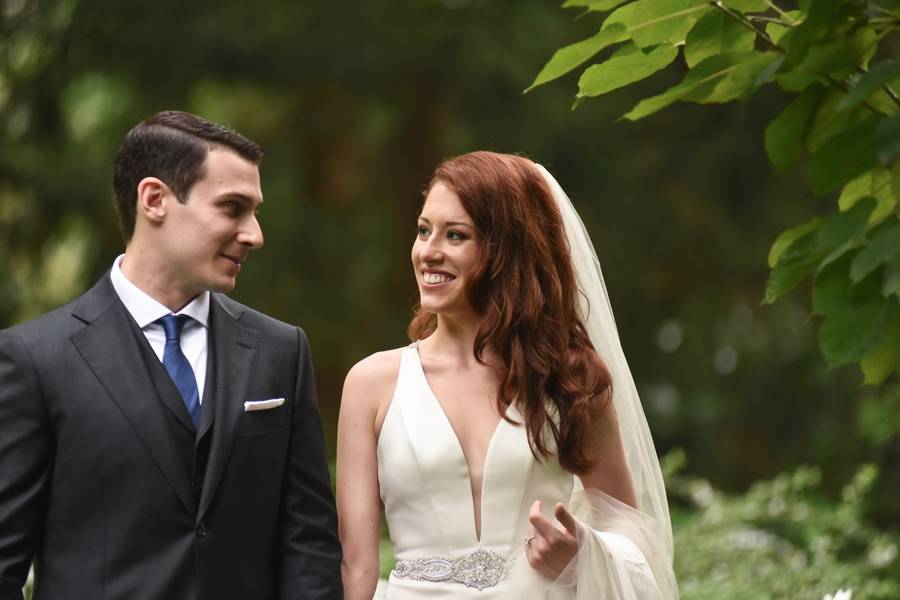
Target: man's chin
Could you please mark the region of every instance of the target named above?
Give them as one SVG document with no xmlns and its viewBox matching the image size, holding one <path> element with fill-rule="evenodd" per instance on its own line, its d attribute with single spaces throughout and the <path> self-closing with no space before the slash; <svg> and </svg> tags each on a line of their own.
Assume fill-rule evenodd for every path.
<svg viewBox="0 0 900 600">
<path fill-rule="evenodd" d="M 209 291 L 213 292 L 224 293 L 229 293 L 233 291 L 236 286 L 236 278 L 224 278 L 211 283 L 209 287 Z"/>
</svg>

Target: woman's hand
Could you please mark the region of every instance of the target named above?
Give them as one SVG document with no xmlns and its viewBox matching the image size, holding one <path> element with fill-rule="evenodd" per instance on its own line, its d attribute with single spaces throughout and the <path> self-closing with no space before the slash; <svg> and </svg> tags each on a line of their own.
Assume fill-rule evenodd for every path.
<svg viewBox="0 0 900 600">
<path fill-rule="evenodd" d="M 541 512 L 541 502 L 537 499 L 531 506 L 529 513 L 529 520 L 531 524 L 531 532 L 525 543 L 525 553 L 531 567 L 546 577 L 556 580 L 576 555 L 578 550 L 577 531 L 577 525 L 575 519 L 566 509 L 562 503 L 557 503 L 554 510 L 555 521 L 545 517 Z"/>
</svg>

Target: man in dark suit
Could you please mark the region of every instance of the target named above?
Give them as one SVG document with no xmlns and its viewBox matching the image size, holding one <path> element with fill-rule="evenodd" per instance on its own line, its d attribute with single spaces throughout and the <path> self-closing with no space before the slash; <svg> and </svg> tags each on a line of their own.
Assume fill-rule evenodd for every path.
<svg viewBox="0 0 900 600">
<path fill-rule="evenodd" d="M 309 349 L 305 333 L 226 298 L 249 252 L 264 243 L 256 212 L 262 200 L 258 166 L 262 153 L 258 145 L 233 131 L 185 112 L 163 112 L 146 119 L 128 133 L 116 159 L 114 186 L 127 250 L 104 277 L 79 299 L 37 319 L 0 332 L 0 600 L 20 599 L 30 564 L 34 563 L 35 599 L 140 600 L 341 599 L 340 552 Z"/>
</svg>

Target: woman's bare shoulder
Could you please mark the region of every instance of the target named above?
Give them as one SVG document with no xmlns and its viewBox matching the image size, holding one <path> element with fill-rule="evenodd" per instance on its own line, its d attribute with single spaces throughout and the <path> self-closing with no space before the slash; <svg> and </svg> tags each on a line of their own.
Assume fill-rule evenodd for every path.
<svg viewBox="0 0 900 600">
<path fill-rule="evenodd" d="M 351 368 L 346 377 L 345 385 L 361 385 L 366 386 L 393 383 L 399 372 L 401 355 L 405 348 L 398 348 L 374 353 L 359 361 Z"/>
<path fill-rule="evenodd" d="M 359 419 L 372 425 L 374 434 L 377 438 L 394 393 L 399 372 L 401 358 L 404 347 L 375 353 L 361 360 L 351 368 L 345 379 L 341 403 L 341 413 L 354 422 Z"/>
<path fill-rule="evenodd" d="M 368 399 L 379 405 L 387 396 L 393 393 L 399 371 L 401 356 L 404 348 L 398 348 L 375 353 L 357 362 L 348 372 L 344 384 L 344 400 L 359 398 Z"/>
</svg>

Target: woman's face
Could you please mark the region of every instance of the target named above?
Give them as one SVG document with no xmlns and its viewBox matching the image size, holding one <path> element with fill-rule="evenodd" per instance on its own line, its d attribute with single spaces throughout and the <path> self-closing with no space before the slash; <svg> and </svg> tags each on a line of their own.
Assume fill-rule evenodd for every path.
<svg viewBox="0 0 900 600">
<path fill-rule="evenodd" d="M 417 236 L 412 248 L 411 256 L 420 294 L 420 304 L 424 311 L 437 314 L 457 315 L 474 312 L 465 293 L 479 259 L 479 244 L 472 219 L 464 209 L 457 195 L 441 182 L 437 182 L 428 193 L 418 220 Z"/>
</svg>

